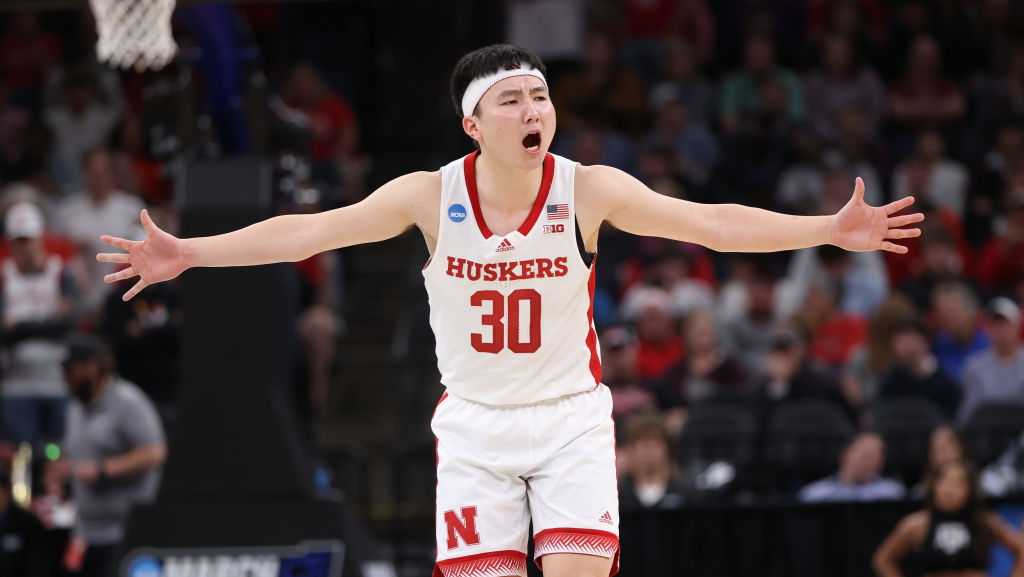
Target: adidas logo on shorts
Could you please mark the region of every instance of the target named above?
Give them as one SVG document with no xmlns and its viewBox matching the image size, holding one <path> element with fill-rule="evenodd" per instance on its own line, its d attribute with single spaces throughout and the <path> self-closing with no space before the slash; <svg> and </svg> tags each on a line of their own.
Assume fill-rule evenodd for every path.
<svg viewBox="0 0 1024 577">
<path fill-rule="evenodd" d="M 609 513 L 608 511 L 605 511 L 601 517 L 600 516 L 599 521 L 608 524 L 612 524 L 613 522 L 612 518 Z"/>
</svg>

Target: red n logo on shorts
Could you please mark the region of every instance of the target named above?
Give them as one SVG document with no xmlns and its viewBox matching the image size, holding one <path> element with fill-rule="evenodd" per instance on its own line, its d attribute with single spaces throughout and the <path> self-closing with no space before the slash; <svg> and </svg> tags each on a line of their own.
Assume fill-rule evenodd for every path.
<svg viewBox="0 0 1024 577">
<path fill-rule="evenodd" d="M 461 513 L 462 519 L 453 511 L 446 511 L 444 515 L 444 520 L 447 530 L 447 546 L 449 550 L 459 547 L 458 538 L 460 537 L 465 545 L 472 545 L 480 543 L 480 537 L 476 530 L 475 519 L 477 511 L 475 506 L 461 507 Z"/>
</svg>

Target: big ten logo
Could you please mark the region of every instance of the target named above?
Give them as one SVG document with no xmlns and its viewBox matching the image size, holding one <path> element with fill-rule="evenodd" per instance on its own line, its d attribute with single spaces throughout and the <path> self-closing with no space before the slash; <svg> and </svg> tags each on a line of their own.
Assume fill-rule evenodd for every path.
<svg viewBox="0 0 1024 577">
<path fill-rule="evenodd" d="M 563 233 L 565 230 L 565 225 L 561 223 L 557 224 L 547 224 L 543 225 L 543 232 L 546 234 L 559 233 Z"/>
</svg>

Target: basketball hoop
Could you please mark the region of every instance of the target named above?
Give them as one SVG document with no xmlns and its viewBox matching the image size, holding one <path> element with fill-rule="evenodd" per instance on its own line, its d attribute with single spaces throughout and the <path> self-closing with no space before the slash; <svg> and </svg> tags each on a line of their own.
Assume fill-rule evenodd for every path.
<svg viewBox="0 0 1024 577">
<path fill-rule="evenodd" d="M 126 68 L 133 67 L 138 71 L 161 68 L 173 58 L 177 49 L 172 35 L 171 21 L 175 0 L 90 0 L 98 27 L 97 57 L 101 61 L 117 67 Z"/>
</svg>

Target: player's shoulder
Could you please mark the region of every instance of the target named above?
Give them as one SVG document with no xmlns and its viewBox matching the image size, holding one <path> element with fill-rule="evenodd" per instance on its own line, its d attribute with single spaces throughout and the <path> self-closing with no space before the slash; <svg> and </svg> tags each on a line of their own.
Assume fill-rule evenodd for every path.
<svg viewBox="0 0 1024 577">
<path fill-rule="evenodd" d="M 621 197 L 628 188 L 629 175 L 619 169 L 604 165 L 589 165 L 577 164 L 574 180 L 574 193 L 578 209 L 593 208 L 603 218 L 609 207 L 615 206 L 621 203 Z"/>
<path fill-rule="evenodd" d="M 395 178 L 392 182 L 396 184 L 410 189 L 425 190 L 436 187 L 440 189 L 442 176 L 440 170 L 434 171 L 418 171 L 410 172 Z"/>
<path fill-rule="evenodd" d="M 616 182 L 623 178 L 626 174 L 621 170 L 610 166 L 597 164 L 593 165 L 586 165 L 577 163 L 575 167 L 575 182 L 578 190 L 600 190 L 614 186 Z"/>
<path fill-rule="evenodd" d="M 387 191 L 387 195 L 401 202 L 419 200 L 435 196 L 439 197 L 442 184 L 440 171 L 415 171 L 396 177 L 381 188 Z"/>
</svg>

